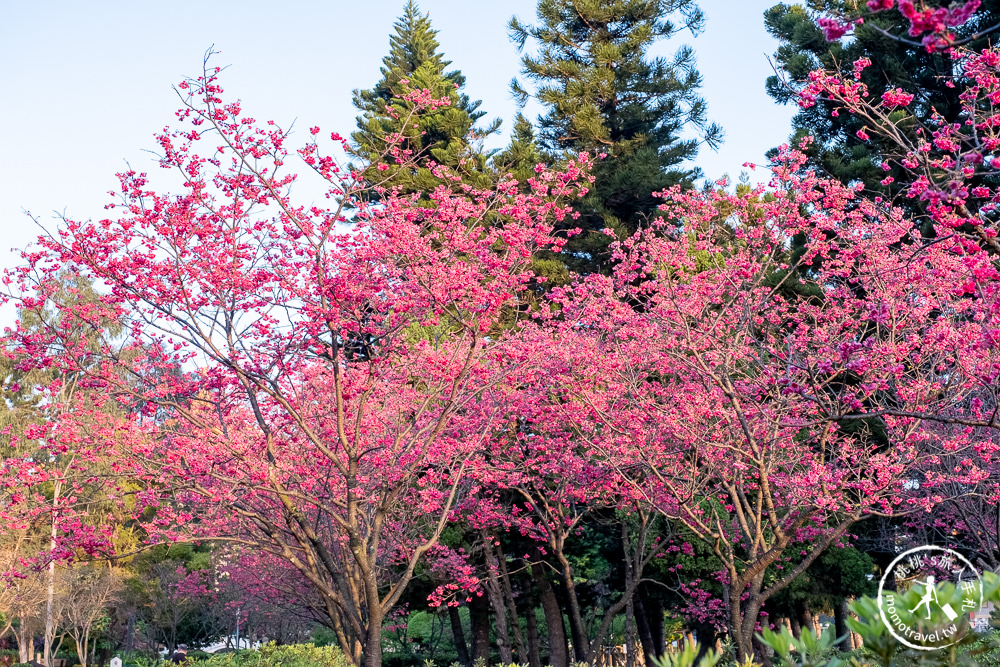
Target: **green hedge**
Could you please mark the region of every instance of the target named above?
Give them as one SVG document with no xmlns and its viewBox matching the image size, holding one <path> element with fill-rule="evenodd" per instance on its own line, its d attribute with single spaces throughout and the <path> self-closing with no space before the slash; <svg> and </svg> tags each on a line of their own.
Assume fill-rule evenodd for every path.
<svg viewBox="0 0 1000 667">
<path fill-rule="evenodd" d="M 218 654 L 202 659 L 190 659 L 184 664 L 190 667 L 354 667 L 337 646 L 328 646 L 318 647 L 312 644 L 278 645 L 272 643 L 255 650 L 243 650 L 222 654 Z"/>
</svg>

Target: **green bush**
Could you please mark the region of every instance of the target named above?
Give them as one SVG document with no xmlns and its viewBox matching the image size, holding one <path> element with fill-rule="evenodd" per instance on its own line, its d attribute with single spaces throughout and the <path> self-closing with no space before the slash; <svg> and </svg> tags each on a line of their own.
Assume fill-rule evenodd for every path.
<svg viewBox="0 0 1000 667">
<path fill-rule="evenodd" d="M 311 631 L 310 636 L 311 643 L 318 647 L 338 645 L 338 639 L 335 633 L 330 629 L 324 626 L 317 626 Z"/>
<path fill-rule="evenodd" d="M 254 650 L 241 650 L 223 654 L 216 654 L 204 659 L 189 659 L 185 664 L 191 667 L 353 667 L 349 660 L 345 657 L 338 647 L 330 646 L 319 647 L 312 644 L 278 645 L 271 643 Z"/>
<path fill-rule="evenodd" d="M 126 656 L 122 656 L 123 660 L 124 667 L 164 667 L 169 663 L 158 656 L 152 656 L 140 653 L 134 653 Z"/>
</svg>

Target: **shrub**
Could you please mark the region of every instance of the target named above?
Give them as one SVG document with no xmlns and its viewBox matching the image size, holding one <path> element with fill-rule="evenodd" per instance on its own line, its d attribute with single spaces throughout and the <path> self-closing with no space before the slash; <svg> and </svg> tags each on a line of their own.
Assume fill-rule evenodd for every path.
<svg viewBox="0 0 1000 667">
<path fill-rule="evenodd" d="M 319 647 L 311 644 L 277 645 L 272 642 L 255 650 L 241 650 L 230 653 L 213 655 L 204 659 L 190 659 L 186 664 L 190 667 L 353 667 L 349 660 L 345 657 L 338 647 L 330 646 Z"/>
</svg>

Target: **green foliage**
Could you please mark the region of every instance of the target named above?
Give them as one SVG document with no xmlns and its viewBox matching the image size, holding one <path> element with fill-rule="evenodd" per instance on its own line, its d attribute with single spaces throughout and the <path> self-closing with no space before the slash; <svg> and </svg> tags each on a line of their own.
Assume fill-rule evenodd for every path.
<svg viewBox="0 0 1000 667">
<path fill-rule="evenodd" d="M 877 583 L 870 578 L 875 572 L 875 565 L 870 556 L 852 547 L 835 548 L 827 549 L 805 572 L 770 599 L 768 609 L 785 616 L 795 616 L 801 607 L 814 608 L 829 608 L 838 606 L 844 598 L 852 598 L 877 594 Z M 780 578 L 784 571 L 772 569 L 767 574 L 774 579 Z M 785 569 L 791 567 L 802 561 L 800 556 L 784 564 Z"/>
<path fill-rule="evenodd" d="M 415 667 L 427 663 L 429 658 L 442 664 L 448 664 L 458 659 L 458 654 L 452 638 L 448 617 L 446 613 L 432 611 L 425 608 L 405 614 L 405 622 L 400 621 L 392 630 L 383 632 L 384 661 L 386 665 L 398 667 Z M 458 610 L 467 633 L 469 626 L 469 612 L 467 607 L 463 607 Z"/>
<path fill-rule="evenodd" d="M 489 182 L 485 165 L 487 156 L 481 149 L 480 140 L 498 129 L 499 121 L 480 129 L 475 124 L 486 114 L 479 110 L 480 102 L 471 100 L 461 92 L 466 80 L 459 70 L 445 71 L 450 64 L 438 51 L 439 45 L 428 15 L 421 13 L 416 3 L 409 0 L 400 19 L 394 25 L 395 33 L 390 38 L 390 53 L 383 59 L 382 78 L 371 90 L 354 90 L 352 103 L 363 114 L 357 118 L 358 130 L 352 134 L 353 152 L 364 161 L 364 176 L 369 183 L 390 189 L 395 188 L 404 194 L 419 193 L 425 197 L 439 185 L 451 183 L 433 174 L 433 164 L 446 166 L 463 177 L 464 182 L 480 186 Z M 438 108 L 423 108 L 402 98 L 410 91 L 427 89 L 435 99 L 448 98 L 451 104 Z M 403 140 L 399 148 L 412 158 L 412 163 L 398 164 L 394 158 L 387 156 L 387 136 L 402 134 Z M 383 170 L 376 168 L 381 161 Z"/>
<path fill-rule="evenodd" d="M 718 664 L 722 657 L 721 653 L 714 650 L 710 651 L 705 655 L 698 659 L 699 652 L 697 643 L 691 642 L 685 644 L 682 650 L 675 653 L 667 653 L 660 657 L 653 659 L 653 664 L 657 667 L 693 667 L 696 665 L 699 667 L 714 667 Z"/>
<path fill-rule="evenodd" d="M 333 646 L 338 645 L 338 640 L 335 632 L 329 628 L 322 626 L 317 626 L 311 631 L 309 636 L 313 645 L 318 647 Z"/>
<path fill-rule="evenodd" d="M 212 571 L 212 547 L 206 543 L 176 543 L 157 545 L 133 557 L 129 563 L 131 574 L 125 581 L 125 601 L 139 611 L 137 620 L 144 634 L 155 641 L 167 644 L 174 642 L 195 645 L 209 639 L 208 635 L 217 625 L 216 610 L 205 603 L 205 598 L 177 594 L 177 582 L 189 573 Z"/>
<path fill-rule="evenodd" d="M 715 147 L 721 140 L 722 129 L 708 122 L 704 100 L 697 94 L 701 84 L 692 49 L 683 45 L 671 58 L 647 56 L 651 46 L 686 29 L 694 33 L 702 29 L 704 17 L 693 0 L 539 0 L 536 25 L 526 25 L 515 17 L 509 24 L 510 37 L 522 51 L 529 40 L 537 44 L 537 52 L 522 57 L 522 75 L 535 86 L 531 92 L 515 79 L 512 90 L 522 103 L 534 96 L 547 110 L 539 119 L 541 147 L 561 155 L 589 151 L 608 155 L 594 167 L 595 185 L 579 207 L 581 219 L 567 222 L 567 228 L 579 226 L 584 233 L 571 238 L 564 256 L 574 269 L 590 271 L 606 267 L 608 246 L 613 239 L 600 230 L 611 229 L 619 239 L 637 229 L 648 217 L 656 215 L 658 200 L 651 194 L 677 184 L 691 185 L 701 172 L 685 163 L 696 156 L 699 140 L 680 138 L 684 128 L 691 126 L 702 132 L 702 140 Z"/>
<path fill-rule="evenodd" d="M 968 619 L 965 615 L 954 624 L 941 614 L 932 614 L 930 620 L 907 610 L 917 608 L 923 588 L 914 586 L 907 591 L 896 595 L 893 608 L 898 615 L 901 623 L 917 632 L 927 635 L 945 631 L 954 626 L 956 635 L 961 638 L 953 645 L 944 649 L 916 650 L 908 647 L 898 641 L 883 620 L 877 601 L 871 598 L 863 598 L 851 606 L 858 618 L 847 620 L 849 628 L 863 637 L 864 653 L 874 664 L 889 667 L 912 665 L 974 665 L 979 664 L 970 650 L 978 638 L 969 629 Z M 959 587 L 946 583 L 936 586 L 937 597 L 941 606 L 949 603 L 956 609 L 962 609 L 963 594 Z M 985 579 L 984 600 L 997 600 L 1000 583 L 996 576 L 989 572 Z M 911 643 L 918 645 L 932 645 L 911 637 Z"/>
<path fill-rule="evenodd" d="M 825 633 L 817 636 L 809 629 L 802 632 L 800 638 L 796 638 L 787 628 L 783 627 L 777 633 L 765 628 L 762 633 L 762 639 L 764 643 L 774 649 L 779 667 L 838 667 L 843 661 L 837 657 L 833 657 L 835 639 L 831 633 Z"/>
<path fill-rule="evenodd" d="M 126 667 L 162 667 L 171 663 L 157 656 L 155 657 L 139 654 L 136 655 L 123 659 L 123 665 Z"/>
<path fill-rule="evenodd" d="M 277 645 L 273 642 L 254 650 L 241 650 L 229 653 L 213 655 L 203 660 L 190 660 L 185 664 L 191 667 L 354 667 L 338 647 L 328 646 L 319 647 L 311 644 Z"/>
<path fill-rule="evenodd" d="M 1000 632 L 992 631 L 978 636 L 974 642 L 969 646 L 969 653 L 975 656 L 978 663 L 984 667 L 1000 667 Z"/>
<path fill-rule="evenodd" d="M 522 114 L 518 113 L 515 119 L 509 146 L 493 156 L 492 163 L 495 169 L 502 174 L 510 173 L 514 179 L 524 186 L 530 178 L 534 177 L 536 164 L 553 162 L 554 156 L 544 151 L 537 138 L 533 127 L 528 119 Z"/>
</svg>

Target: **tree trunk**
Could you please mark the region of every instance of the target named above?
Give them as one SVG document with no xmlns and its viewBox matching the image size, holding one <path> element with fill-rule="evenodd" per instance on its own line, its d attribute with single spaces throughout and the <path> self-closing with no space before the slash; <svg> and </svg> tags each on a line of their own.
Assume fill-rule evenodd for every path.
<svg viewBox="0 0 1000 667">
<path fill-rule="evenodd" d="M 495 636 L 501 663 L 506 666 L 513 663 L 513 654 L 511 649 L 510 638 L 503 592 L 498 576 L 499 568 L 498 558 L 493 547 L 493 538 L 484 532 L 482 536 L 484 553 L 486 560 L 487 581 L 485 585 L 490 603 L 493 610 L 493 619 L 495 627 Z"/>
<path fill-rule="evenodd" d="M 754 629 L 751 640 L 757 660 L 764 667 L 772 667 L 773 664 L 771 658 L 774 651 L 760 640 L 755 629 Z M 765 606 L 767 602 L 762 602 L 756 605 L 756 614 L 754 622 L 754 627 L 759 621 L 763 627 L 770 627 L 770 615 L 767 616 L 768 622 L 760 621 L 762 615 L 766 613 Z M 753 605 L 751 605 L 751 610 L 753 609 Z"/>
<path fill-rule="evenodd" d="M 523 634 L 521 630 L 520 622 L 506 561 L 506 557 L 501 547 L 497 545 L 497 550 L 500 573 L 500 579 L 503 589 L 505 601 L 510 618 L 510 627 L 514 640 L 514 645 L 517 651 L 519 662 L 523 664 L 529 662 Z"/>
<path fill-rule="evenodd" d="M 847 599 L 843 598 L 834 608 L 835 616 L 835 630 L 837 641 L 836 645 L 840 650 L 845 651 L 851 650 L 851 641 L 850 632 L 846 622 L 849 612 Z"/>
<path fill-rule="evenodd" d="M 741 663 L 754 657 L 756 626 L 764 602 L 758 598 L 752 596 L 745 601 L 740 600 L 740 591 L 731 591 L 729 593 L 730 607 L 729 630 L 737 651 L 737 662 Z"/>
<path fill-rule="evenodd" d="M 495 581 L 487 583 L 488 595 L 493 612 L 493 620 L 495 628 L 495 639 L 497 646 L 501 663 L 506 666 L 513 663 L 513 654 L 511 649 L 508 625 L 503 602 L 500 598 L 500 592 L 495 585 Z"/>
<path fill-rule="evenodd" d="M 546 621 L 550 646 L 549 665 L 553 667 L 569 667 L 569 657 L 561 608 L 546 574 L 544 567 L 541 563 L 533 563 L 532 568 L 532 574 L 539 592 L 540 599 Z"/>
<path fill-rule="evenodd" d="M 567 599 L 567 604 L 575 658 L 577 662 L 586 662 L 589 644 L 581 613 L 574 583 L 571 565 L 563 553 L 557 551 L 556 556 L 560 564 L 560 570 Z"/>
<path fill-rule="evenodd" d="M 715 646 L 718 640 L 718 633 L 712 625 L 706 624 L 701 624 L 696 626 L 698 645 L 698 656 L 696 663 L 706 656 L 711 649 Z"/>
<path fill-rule="evenodd" d="M 799 603 L 799 622 L 802 630 L 810 630 L 814 631 L 814 621 L 812 613 L 807 604 L 803 603 Z"/>
<path fill-rule="evenodd" d="M 526 621 L 528 660 L 529 667 L 541 667 L 541 660 L 539 646 L 539 638 L 536 611 L 534 607 L 528 609 L 526 616 Z"/>
<path fill-rule="evenodd" d="M 754 652 L 754 656 L 757 662 L 764 667 L 772 667 L 773 663 L 771 659 L 769 647 L 763 644 L 758 638 L 756 634 L 754 634 L 751 640 Z"/>
<path fill-rule="evenodd" d="M 625 667 L 636 667 L 636 660 L 635 651 L 636 641 L 634 599 L 630 599 L 626 606 L 624 631 L 625 639 Z M 630 572 L 631 568 L 627 566 L 627 572 Z"/>
<path fill-rule="evenodd" d="M 47 596 L 43 652 L 43 662 L 48 667 L 53 667 L 51 648 L 55 637 L 56 625 L 54 616 L 55 594 L 55 565 L 54 556 L 56 548 L 57 530 L 57 511 L 61 487 L 61 481 L 57 480 L 54 484 L 52 506 L 53 510 L 50 539 L 50 562 L 48 566 L 47 581 Z"/>
<path fill-rule="evenodd" d="M 636 576 L 642 577 L 642 572 L 636 573 L 632 561 L 629 557 L 629 537 L 628 522 L 622 521 L 622 559 L 625 564 L 625 592 L 629 595 L 628 601 L 625 605 L 625 667 L 635 667 L 635 598 L 639 591 L 634 589 Z"/>
<path fill-rule="evenodd" d="M 658 656 L 652 637 L 646 612 L 646 603 L 642 595 L 636 595 L 634 601 L 635 619 L 640 643 L 643 650 L 645 665 L 653 665 Z"/>
<path fill-rule="evenodd" d="M 490 623 L 489 604 L 485 597 L 479 596 L 473 596 L 469 604 L 472 639 L 472 661 L 483 659 L 488 665 L 490 661 Z"/>
<path fill-rule="evenodd" d="M 356 636 L 352 634 L 349 636 L 346 630 L 344 621 L 341 616 L 341 612 L 337 611 L 332 611 L 328 609 L 325 616 L 330 621 L 326 625 L 334 631 L 342 651 L 354 665 L 360 665 L 363 653 L 361 644 Z M 239 649 L 238 645 L 234 648 Z"/>
<path fill-rule="evenodd" d="M 647 614 L 647 622 L 649 626 L 652 641 L 657 657 L 662 657 L 665 652 L 665 642 L 666 636 L 665 632 L 664 613 L 662 602 L 658 599 L 647 600 L 646 608 Z"/>
<path fill-rule="evenodd" d="M 24 618 L 20 619 L 18 630 L 14 633 L 17 641 L 19 657 L 20 663 L 26 663 L 34 660 L 34 636 Z"/>
<path fill-rule="evenodd" d="M 448 611 L 452 634 L 457 653 L 458 662 L 465 667 L 471 665 L 459 608 L 454 606 L 449 606 Z"/>
<path fill-rule="evenodd" d="M 382 632 L 383 618 L 381 612 L 381 606 L 376 595 L 374 603 L 369 601 L 369 614 L 366 638 L 364 644 L 364 667 L 381 667 L 382 663 Z"/>
<path fill-rule="evenodd" d="M 382 663 L 382 648 L 380 638 L 377 642 L 372 638 L 365 642 L 364 655 L 363 653 L 364 667 L 381 667 Z"/>
<path fill-rule="evenodd" d="M 82 667 L 87 667 L 88 663 L 89 653 L 88 639 L 84 637 L 84 638 L 76 640 L 76 645 L 79 664 Z"/>
</svg>

